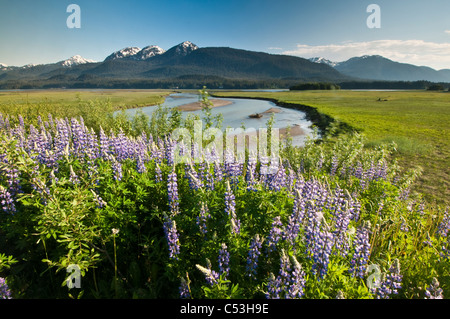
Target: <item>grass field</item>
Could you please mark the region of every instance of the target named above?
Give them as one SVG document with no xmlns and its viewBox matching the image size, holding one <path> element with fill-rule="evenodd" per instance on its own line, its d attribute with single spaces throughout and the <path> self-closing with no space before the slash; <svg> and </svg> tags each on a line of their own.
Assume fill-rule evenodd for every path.
<svg viewBox="0 0 450 319">
<path fill-rule="evenodd" d="M 400 164 L 406 168 L 419 166 L 423 168 L 423 175 L 419 178 L 416 190 L 424 194 L 426 199 L 439 204 L 450 204 L 449 192 L 450 178 L 450 94 L 446 92 L 401 91 L 290 91 L 288 92 L 215 92 L 214 95 L 224 97 L 240 97 L 269 99 L 285 103 L 306 105 L 315 108 L 319 113 L 327 115 L 334 119 L 349 125 L 366 136 L 368 145 L 378 145 L 384 142 L 394 141 L 398 146 L 398 159 Z"/>
<path fill-rule="evenodd" d="M 170 94 L 170 91 L 154 90 L 28 90 L 24 91 L 0 91 L 0 112 L 11 114 L 21 114 L 37 112 L 44 113 L 49 111 L 53 115 L 71 116 L 79 111 L 88 104 L 90 106 L 88 102 L 93 102 L 97 105 L 108 106 L 114 110 L 118 110 L 124 108 L 136 107 L 163 103 L 166 95 Z"/>
</svg>

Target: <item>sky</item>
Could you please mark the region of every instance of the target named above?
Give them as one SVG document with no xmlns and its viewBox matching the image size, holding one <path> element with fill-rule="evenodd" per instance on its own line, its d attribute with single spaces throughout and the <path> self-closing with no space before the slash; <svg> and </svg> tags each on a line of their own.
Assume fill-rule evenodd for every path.
<svg viewBox="0 0 450 319">
<path fill-rule="evenodd" d="M 144 1 L 130 0 L 38 0 L 0 0 L 0 63 L 17 66 L 58 62 L 79 54 L 87 59 L 102 61 L 111 53 L 126 47 L 135 46 L 142 48 L 148 45 L 157 45 L 166 50 L 184 41 L 190 41 L 201 47 L 227 47 L 278 54 L 293 55 L 308 58 L 320 56 L 338 62 L 357 56 L 378 54 L 395 61 L 427 66 L 437 69 L 450 69 L 450 0 L 344 0 L 340 1 L 320 0 L 190 0 L 148 0 Z M 80 9 L 80 28 L 69 28 L 66 21 L 73 12 L 66 9 L 71 4 L 77 4 Z M 374 11 L 366 11 L 371 3 L 379 6 L 379 19 L 372 20 Z M 379 21 L 379 28 L 370 28 L 366 21 Z"/>
</svg>

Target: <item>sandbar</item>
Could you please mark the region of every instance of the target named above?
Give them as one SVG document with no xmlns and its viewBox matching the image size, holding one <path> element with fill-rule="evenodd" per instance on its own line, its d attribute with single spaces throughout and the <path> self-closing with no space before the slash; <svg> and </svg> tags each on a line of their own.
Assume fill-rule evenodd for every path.
<svg viewBox="0 0 450 319">
<path fill-rule="evenodd" d="M 178 106 L 176 108 L 181 111 L 193 111 L 202 110 L 202 105 L 200 101 L 196 102 L 194 102 Z M 213 105 L 209 106 L 212 108 L 216 107 L 225 106 L 233 103 L 234 102 L 230 101 L 219 99 L 210 99 L 210 101 Z"/>
</svg>

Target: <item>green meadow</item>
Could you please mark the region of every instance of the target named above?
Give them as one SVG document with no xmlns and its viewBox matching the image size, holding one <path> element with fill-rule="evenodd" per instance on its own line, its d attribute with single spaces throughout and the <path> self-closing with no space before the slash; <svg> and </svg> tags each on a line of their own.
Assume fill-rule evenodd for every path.
<svg viewBox="0 0 450 319">
<path fill-rule="evenodd" d="M 450 200 L 449 192 L 450 178 L 450 93 L 446 92 L 411 91 L 339 91 L 300 91 L 278 92 L 214 92 L 214 96 L 227 97 L 237 97 L 269 99 L 279 103 L 288 104 L 292 107 L 301 107 L 306 106 L 315 110 L 321 115 L 326 115 L 328 119 L 325 124 L 329 124 L 333 120 L 345 125 L 338 126 L 362 133 L 366 139 L 366 146 L 376 146 L 393 140 L 397 146 L 396 157 L 400 165 L 407 169 L 421 167 L 422 171 L 414 190 L 423 194 L 426 200 L 440 204 L 448 204 Z"/>
<path fill-rule="evenodd" d="M 49 112 L 52 116 L 68 117 L 77 116 L 98 111 L 103 113 L 128 108 L 159 104 L 164 102 L 165 96 L 169 94 L 169 91 L 157 90 L 28 90 L 24 91 L 0 91 L 0 113 L 13 115 L 20 114 L 31 117 L 38 115 L 45 118 Z"/>
</svg>

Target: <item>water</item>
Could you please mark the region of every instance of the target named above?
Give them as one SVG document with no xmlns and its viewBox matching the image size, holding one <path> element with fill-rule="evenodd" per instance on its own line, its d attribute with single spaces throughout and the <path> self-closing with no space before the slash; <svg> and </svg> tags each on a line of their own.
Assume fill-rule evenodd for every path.
<svg viewBox="0 0 450 319">
<path fill-rule="evenodd" d="M 219 98 L 233 103 L 223 106 L 212 108 L 211 112 L 213 116 L 221 113 L 223 117 L 222 128 L 239 128 L 243 126 L 247 129 L 251 128 L 258 129 L 267 127 L 267 123 L 272 114 L 274 114 L 274 128 L 285 128 L 289 126 L 294 130 L 294 126 L 299 126 L 305 134 L 293 136 L 292 144 L 296 146 L 303 146 L 307 136 L 311 136 L 312 132 L 311 125 L 313 123 L 306 119 L 306 115 L 304 112 L 279 106 L 272 102 L 263 100 L 245 99 Z M 164 105 L 170 108 L 190 103 L 199 101 L 199 95 L 191 93 L 174 93 L 165 98 Z M 130 109 L 126 111 L 129 115 L 134 115 L 138 109 L 150 117 L 157 106 L 149 106 L 135 109 Z M 264 112 L 272 108 L 280 109 L 280 112 L 278 113 L 264 113 L 262 118 L 249 118 L 249 115 Z M 185 116 L 189 113 L 197 114 L 202 118 L 202 111 L 181 112 Z M 211 101 L 216 98 L 210 98 Z"/>
</svg>

